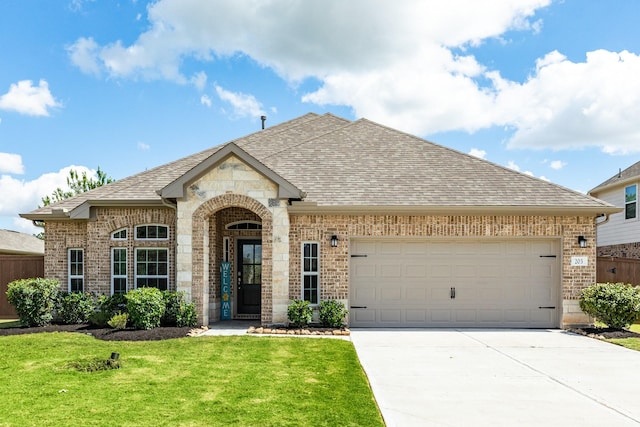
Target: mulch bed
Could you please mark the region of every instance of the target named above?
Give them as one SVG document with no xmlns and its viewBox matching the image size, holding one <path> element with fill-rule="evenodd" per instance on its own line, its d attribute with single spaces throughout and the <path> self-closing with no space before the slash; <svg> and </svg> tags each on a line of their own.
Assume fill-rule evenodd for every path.
<svg viewBox="0 0 640 427">
<path fill-rule="evenodd" d="M 27 334 L 47 332 L 74 332 L 83 333 L 105 341 L 140 341 L 161 340 L 186 337 L 193 328 L 189 327 L 160 327 L 147 330 L 141 330 L 129 329 L 119 330 L 108 328 L 100 328 L 85 324 L 69 325 L 63 325 L 54 324 L 41 327 L 22 327 L 0 328 L 0 336 Z"/>
<path fill-rule="evenodd" d="M 604 339 L 633 338 L 640 338 L 640 334 L 638 333 L 627 330 L 612 328 L 598 328 L 592 327 L 590 328 L 571 329 L 570 332 L 578 333 L 579 334 L 584 335 L 595 338 Z"/>
</svg>

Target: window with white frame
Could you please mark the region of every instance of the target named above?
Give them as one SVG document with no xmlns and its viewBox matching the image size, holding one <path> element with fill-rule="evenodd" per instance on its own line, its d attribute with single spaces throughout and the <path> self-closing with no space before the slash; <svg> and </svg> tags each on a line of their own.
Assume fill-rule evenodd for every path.
<svg viewBox="0 0 640 427">
<path fill-rule="evenodd" d="M 111 239 L 114 240 L 127 240 L 127 229 L 125 228 L 126 229 L 121 229 L 113 232 L 111 235 Z"/>
<path fill-rule="evenodd" d="M 135 227 L 135 240 L 168 240 L 168 227 L 163 225 L 141 225 Z"/>
<path fill-rule="evenodd" d="M 69 249 L 68 254 L 68 288 L 69 292 L 84 292 L 84 249 Z"/>
<path fill-rule="evenodd" d="M 225 228 L 229 230 L 261 230 L 262 226 L 261 222 L 248 220 L 246 221 L 240 221 L 231 223 L 226 225 Z"/>
<path fill-rule="evenodd" d="M 127 292 L 127 248 L 112 248 L 112 281 L 111 294 L 122 294 Z"/>
<path fill-rule="evenodd" d="M 135 273 L 136 287 L 155 287 L 161 290 L 168 290 L 168 249 L 164 248 L 136 248 Z"/>
<path fill-rule="evenodd" d="M 319 243 L 315 242 L 304 242 L 302 246 L 302 299 L 308 301 L 312 304 L 318 304 L 319 302 L 320 291 L 319 280 Z"/>
<path fill-rule="evenodd" d="M 625 219 L 635 219 L 637 216 L 637 186 L 636 184 L 625 187 Z"/>
</svg>

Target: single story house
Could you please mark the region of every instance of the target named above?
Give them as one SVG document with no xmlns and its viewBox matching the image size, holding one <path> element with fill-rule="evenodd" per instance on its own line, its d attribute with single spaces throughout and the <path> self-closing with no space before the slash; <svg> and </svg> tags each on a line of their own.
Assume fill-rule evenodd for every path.
<svg viewBox="0 0 640 427">
<path fill-rule="evenodd" d="M 235 319 L 259 319 L 265 325 L 287 323 L 287 307 L 292 299 L 306 299 L 314 305 L 331 298 L 346 303 L 351 327 L 566 327 L 590 322 L 577 305 L 581 289 L 595 282 L 595 218 L 620 210 L 613 205 L 364 119 L 351 121 L 329 114 L 319 115 L 311 113 L 22 215 L 45 224 L 45 276 L 59 279 L 66 289 L 110 294 L 147 286 L 184 291 L 195 304 L 200 322 L 207 324 L 229 316 Z M 222 296 L 221 267 L 225 261 L 231 270 L 231 292 Z M 229 312 L 222 311 L 222 303 L 230 303 Z"/>
</svg>

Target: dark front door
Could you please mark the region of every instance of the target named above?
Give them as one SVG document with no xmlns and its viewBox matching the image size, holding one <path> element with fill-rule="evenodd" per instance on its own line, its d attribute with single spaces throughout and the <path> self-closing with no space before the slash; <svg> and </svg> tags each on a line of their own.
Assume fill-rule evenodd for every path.
<svg viewBox="0 0 640 427">
<path fill-rule="evenodd" d="M 238 314 L 261 314 L 261 281 L 262 247 L 261 240 L 238 240 L 238 254 L 237 287 L 238 303 L 237 310 Z"/>
</svg>

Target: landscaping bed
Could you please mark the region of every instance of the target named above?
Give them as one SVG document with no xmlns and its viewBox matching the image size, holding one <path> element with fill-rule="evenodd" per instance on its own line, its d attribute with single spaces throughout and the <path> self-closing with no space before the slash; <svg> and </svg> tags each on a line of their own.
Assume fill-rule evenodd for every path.
<svg viewBox="0 0 640 427">
<path fill-rule="evenodd" d="M 635 338 L 640 338 L 640 333 L 629 330 L 615 328 L 599 327 L 586 327 L 588 328 L 571 329 L 568 331 L 595 338 L 602 339 L 612 339 Z"/>
<path fill-rule="evenodd" d="M 51 324 L 40 327 L 20 327 L 0 328 L 0 336 L 16 335 L 49 332 L 77 332 L 92 336 L 98 339 L 108 341 L 152 341 L 186 337 L 193 328 L 189 327 L 159 327 L 147 330 L 101 328 L 86 324 L 75 324 L 71 325 Z"/>
</svg>

